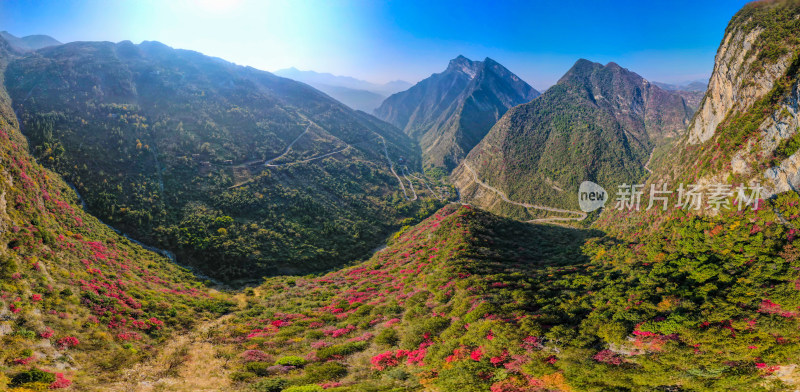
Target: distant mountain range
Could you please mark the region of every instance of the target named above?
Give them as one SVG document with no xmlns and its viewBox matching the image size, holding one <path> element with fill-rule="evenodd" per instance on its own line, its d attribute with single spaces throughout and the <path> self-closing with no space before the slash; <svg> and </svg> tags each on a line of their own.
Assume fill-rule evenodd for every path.
<svg viewBox="0 0 800 392">
<path fill-rule="evenodd" d="M 293 67 L 273 72 L 274 74 L 308 84 L 322 91 L 352 108 L 370 113 L 381 104 L 386 97 L 394 93 L 408 89 L 413 84 L 400 80 L 394 81 L 383 84 L 377 84 L 346 76 L 339 76 L 328 73 L 321 73 L 313 71 L 302 71 Z"/>
<path fill-rule="evenodd" d="M 693 111 L 697 111 L 708 87 L 708 82 L 699 80 L 678 84 L 671 84 L 656 82 L 652 83 L 665 90 L 672 91 L 680 95 L 685 99 L 687 104 Z"/>
<path fill-rule="evenodd" d="M 20 51 L 28 51 L 35 50 L 51 46 L 60 45 L 61 42 L 47 35 L 31 35 L 23 37 L 17 37 L 6 31 L 0 32 L 0 36 L 14 48 Z"/>
<path fill-rule="evenodd" d="M 708 81 L 696 80 L 683 83 L 675 84 L 671 84 L 659 82 L 651 82 L 664 90 L 675 91 L 684 91 L 701 92 L 705 92 L 708 86 Z"/>
<path fill-rule="evenodd" d="M 426 168 L 439 168 L 450 172 L 486 134 L 499 118 L 511 107 L 528 102 L 539 96 L 539 92 L 494 60 L 487 58 L 483 61 L 472 61 L 462 55 L 450 61 L 446 70 L 421 81 L 411 88 L 387 98 L 375 112 L 378 117 L 400 128 L 420 143 Z"/>
</svg>

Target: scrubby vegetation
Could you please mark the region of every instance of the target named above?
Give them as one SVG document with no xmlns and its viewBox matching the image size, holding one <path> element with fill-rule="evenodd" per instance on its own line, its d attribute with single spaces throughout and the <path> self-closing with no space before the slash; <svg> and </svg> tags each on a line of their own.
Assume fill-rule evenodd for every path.
<svg viewBox="0 0 800 392">
<path fill-rule="evenodd" d="M 800 196 L 786 193 L 757 211 L 731 212 L 715 217 L 673 215 L 659 232 L 628 242 L 592 232 L 522 224 L 466 207 L 450 206 L 398 237 L 389 247 L 364 264 L 316 278 L 272 278 L 256 290 L 257 295 L 232 321 L 218 342 L 273 355 L 290 354 L 306 360 L 293 365 L 278 364 L 267 374 L 239 380 L 242 386 L 279 381 L 297 387 L 314 383 L 347 391 L 427 389 L 485 391 L 570 390 L 644 390 L 731 391 L 780 389 L 783 370 L 800 352 L 797 292 L 800 280 L 796 226 L 800 225 Z"/>
</svg>

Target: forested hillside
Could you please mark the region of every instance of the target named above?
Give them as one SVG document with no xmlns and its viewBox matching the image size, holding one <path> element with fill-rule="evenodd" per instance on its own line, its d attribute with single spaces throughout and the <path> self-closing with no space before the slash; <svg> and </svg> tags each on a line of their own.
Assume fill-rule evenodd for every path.
<svg viewBox="0 0 800 392">
<path fill-rule="evenodd" d="M 661 89 L 636 74 L 613 63 L 603 65 L 581 59 L 557 83 L 536 100 L 509 110 L 467 157 L 451 176 L 464 198 L 499 213 L 504 203 L 496 203 L 497 196 L 488 198 L 483 195 L 486 191 L 477 180 L 504 191 L 510 200 L 568 209 L 577 209 L 576 191 L 581 181 L 590 180 L 610 189 L 624 183 L 629 184 L 644 178 L 651 151 L 662 142 L 682 133 L 693 112 L 679 95 Z M 529 211 L 522 210 L 509 214 L 519 218 L 528 218 Z"/>
<path fill-rule="evenodd" d="M 420 166 L 420 153 L 412 141 L 396 128 L 348 108 L 307 85 L 189 51 L 173 49 L 156 42 L 133 43 L 81 42 L 46 48 L 14 59 L 6 70 L 6 84 L 36 159 L 69 179 L 85 199 L 90 212 L 141 241 L 174 251 L 180 259 L 219 279 L 256 279 L 265 274 L 321 271 L 364 256 L 405 220 L 428 215 L 448 190 L 407 172 Z"/>
</svg>

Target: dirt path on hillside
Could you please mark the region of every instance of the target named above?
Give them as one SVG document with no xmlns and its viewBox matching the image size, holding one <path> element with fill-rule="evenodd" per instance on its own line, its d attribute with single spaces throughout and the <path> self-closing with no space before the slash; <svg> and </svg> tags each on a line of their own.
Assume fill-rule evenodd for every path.
<svg viewBox="0 0 800 392">
<path fill-rule="evenodd" d="M 233 389 L 229 375 L 231 370 L 227 365 L 229 360 L 217 355 L 217 347 L 212 342 L 211 338 L 215 331 L 232 318 L 234 314 L 228 314 L 218 318 L 201 322 L 193 329 L 185 333 L 176 333 L 167 340 L 155 356 L 124 371 L 119 381 L 102 387 L 102 391 L 123 392 L 143 392 L 166 391 L 180 392 L 201 391 L 227 391 Z M 242 306 L 244 302 L 244 294 L 240 293 L 233 298 Z"/>
<path fill-rule="evenodd" d="M 587 214 L 581 211 L 568 210 L 534 204 L 522 203 L 510 200 L 506 194 L 498 189 L 483 182 L 479 179 L 476 172 L 470 167 L 466 161 L 463 161 L 464 166 L 472 175 L 475 182 L 481 186 L 494 192 L 500 196 L 503 201 L 526 208 L 532 208 L 552 212 L 572 214 L 577 214 L 579 217 L 557 217 L 541 218 L 528 221 L 534 223 L 542 223 L 562 221 L 581 221 L 587 218 Z"/>
</svg>

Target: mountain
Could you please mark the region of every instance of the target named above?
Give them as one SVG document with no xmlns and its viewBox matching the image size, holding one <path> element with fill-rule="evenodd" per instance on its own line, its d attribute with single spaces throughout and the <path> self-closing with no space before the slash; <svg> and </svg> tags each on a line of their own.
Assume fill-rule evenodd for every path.
<svg viewBox="0 0 800 392">
<path fill-rule="evenodd" d="M 377 84 L 345 76 L 339 76 L 328 73 L 320 73 L 313 71 L 302 71 L 295 68 L 289 68 L 273 72 L 277 75 L 309 84 L 354 109 L 370 113 L 381 104 L 387 96 L 411 87 L 410 83 L 398 80 L 383 84 Z"/>
<path fill-rule="evenodd" d="M 5 89 L 0 85 L 0 245 L 0 363 L 0 390 L 25 391 L 68 388 L 71 384 L 73 390 L 92 390 L 151 353 L 170 336 L 185 333 L 198 323 L 221 316 L 233 305 L 220 295 L 206 288 L 187 271 L 154 252 L 149 251 L 118 234 L 82 209 L 74 192 L 58 175 L 44 168 L 29 154 L 27 141 L 19 131 L 18 124 Z M 0 81 L 11 57 L 12 47 L 0 37 Z"/>
<path fill-rule="evenodd" d="M 800 4 L 793 1 L 752 2 L 736 14 L 727 27 L 725 36 L 717 52 L 708 90 L 685 135 L 671 147 L 654 156 L 650 166 L 653 172 L 644 188 L 660 183 L 679 184 L 695 184 L 700 192 L 709 192 L 714 186 L 728 186 L 736 190 L 740 187 L 764 187 L 757 196 L 765 200 L 776 197 L 782 193 L 796 190 L 800 183 L 797 173 L 800 166 L 800 133 L 798 79 L 800 75 L 800 29 Z M 646 217 L 624 212 L 607 211 L 598 223 L 606 230 L 613 231 L 621 230 L 629 236 L 636 232 L 635 226 L 658 227 L 660 221 L 669 218 L 671 214 L 652 214 Z M 707 199 L 703 199 L 698 214 L 712 214 Z M 629 221 L 632 225 L 619 225 L 619 221 Z M 642 197 L 649 197 L 647 191 Z"/>
<path fill-rule="evenodd" d="M 135 45 L 126 41 L 115 44 L 107 42 L 81 42 L 46 48 L 14 59 L 8 66 L 5 82 L 36 158 L 68 179 L 80 191 L 92 213 L 135 238 L 175 252 L 181 260 L 220 280 L 257 280 L 266 274 L 318 272 L 364 256 L 405 219 L 437 207 L 437 201 L 417 199 L 417 195 L 432 199 L 435 191 L 420 176 L 410 176 L 406 167 L 419 167 L 420 157 L 414 143 L 398 129 L 364 113 L 356 112 L 305 84 L 188 51 L 174 49 L 153 41 Z"/>
<path fill-rule="evenodd" d="M 46 35 L 31 35 L 23 37 L 17 37 L 5 31 L 1 31 L 0 35 L 7 43 L 18 50 L 25 51 L 37 50 L 46 47 L 59 45 L 62 43 L 51 37 Z"/>
<path fill-rule="evenodd" d="M 41 166 L 30 152 L 57 167 L 44 152 L 64 149 L 60 143 L 27 144 L 4 86 L 13 84 L 27 93 L 16 105 L 27 127 L 70 137 L 66 130 L 90 128 L 78 146 L 96 153 L 97 138 L 114 145 L 94 123 L 116 118 L 112 133 L 162 130 L 139 111 L 90 116 L 96 107 L 42 112 L 55 117 L 30 119 L 55 102 L 81 100 L 103 107 L 97 97 L 119 100 L 132 95 L 138 100 L 115 105 L 148 107 L 147 115 L 168 123 L 172 117 L 151 107 L 148 80 L 160 80 L 170 115 L 182 117 L 181 130 L 220 152 L 234 140 L 209 138 L 191 126 L 199 118 L 219 138 L 225 124 L 212 108 L 221 105 L 229 116 L 276 105 L 269 118 L 304 116 L 317 141 L 333 134 L 333 120 L 353 116 L 344 130 L 370 129 L 399 144 L 381 143 L 383 156 L 402 151 L 400 130 L 365 113 L 352 111 L 307 86 L 192 53 L 152 44 L 79 43 L 21 57 L 0 37 L 0 362 L 0 390 L 23 392 L 70 388 L 82 391 L 247 391 L 292 392 L 436 391 L 492 392 L 619 391 L 792 391 L 800 389 L 800 235 L 800 195 L 794 188 L 800 126 L 797 119 L 800 85 L 800 2 L 788 0 L 749 3 L 732 18 L 718 52 L 709 91 L 686 131 L 674 130 L 679 121 L 668 114 L 675 98 L 614 63 L 603 65 L 581 60 L 543 97 L 512 109 L 499 121 L 536 117 L 550 133 L 584 133 L 627 144 L 632 156 L 640 153 L 633 136 L 654 144 L 644 189 L 661 183 L 765 185 L 763 198 L 755 197 L 754 206 L 719 210 L 670 208 L 640 211 L 605 208 L 590 229 L 520 222 L 462 203 L 451 203 L 430 214 L 404 201 L 392 206 L 428 218 L 403 220 L 403 227 L 367 260 L 353 259 L 346 267 L 315 275 L 266 277 L 257 285 L 238 291 L 207 288 L 185 270 L 128 239 L 81 209 L 79 197 L 59 175 Z M 369 172 L 352 160 L 347 168 L 362 180 L 380 176 L 380 166 Z M 316 186 L 321 179 L 280 171 L 266 173 Z M 386 177 L 410 176 L 398 157 Z M 148 150 L 157 145 L 142 132 L 134 149 Z M 91 173 L 109 183 L 112 161 Z M 284 182 L 290 194 L 308 195 L 296 182 Z M 224 88 L 241 87 L 250 107 Z M 274 166 L 296 154 L 285 147 Z M 600 145 L 589 154 L 608 149 L 624 153 L 617 145 Z M 328 183 L 329 192 L 359 184 Z M 270 122 L 276 138 L 293 139 Z M 82 119 L 70 127 L 57 116 Z M 56 97 L 35 93 L 37 89 L 62 92 Z M 330 225 L 316 208 L 315 223 Z M 323 161 L 327 167 L 341 168 L 336 159 Z M 503 191 L 484 182 L 481 187 L 499 194 Z M 506 136 L 535 127 L 506 129 Z M 180 132 L 168 136 L 188 145 Z M 217 228 L 218 236 L 230 234 L 226 227 Z M 170 156 L 158 154 L 160 168 Z M 22 88 L 19 79 L 36 77 Z M 259 196 L 236 198 L 243 204 Z M 158 68 L 145 73 L 142 63 Z M 369 150 L 358 161 L 369 163 Z M 139 126 L 123 127 L 121 119 Z"/>
<path fill-rule="evenodd" d="M 671 84 L 656 82 L 652 83 L 665 90 L 671 91 L 676 93 L 683 97 L 687 104 L 693 112 L 696 112 L 699 107 L 700 103 L 704 97 L 709 84 L 705 81 L 700 81 L 700 80 L 677 84 Z"/>
<path fill-rule="evenodd" d="M 705 184 L 714 182 L 731 183 L 762 183 L 766 188 L 765 197 L 796 189 L 800 182 L 795 174 L 798 160 L 797 152 L 800 138 L 797 101 L 800 95 L 798 91 L 800 34 L 796 29 L 800 24 L 797 20 L 800 6 L 791 0 L 750 4 L 738 12 L 727 28 L 725 37 L 716 54 L 715 64 L 706 95 L 684 138 L 663 159 L 656 162 L 654 180 L 685 180 Z M 693 165 L 693 170 L 676 170 L 675 165 Z"/>
<path fill-rule="evenodd" d="M 673 84 L 664 83 L 658 82 L 652 82 L 657 86 L 665 90 L 672 91 L 706 92 L 708 85 L 707 81 L 696 80 L 683 83 Z"/>
<path fill-rule="evenodd" d="M 217 339 L 244 360 L 228 374 L 244 387 L 264 390 L 329 388 L 351 390 L 534 391 L 688 391 L 797 390 L 800 319 L 797 291 L 800 286 L 800 196 L 792 187 L 797 169 L 791 166 L 800 148 L 797 114 L 800 67 L 800 4 L 790 1 L 748 3 L 731 21 L 719 50 L 707 96 L 686 131 L 681 129 L 691 112 L 680 108 L 680 97 L 655 87 L 620 66 L 579 61 L 558 84 L 530 103 L 510 109 L 475 150 L 463 162 L 494 162 L 491 153 L 520 160 L 525 154 L 542 156 L 536 146 L 555 144 L 552 134 L 589 134 L 566 145 L 561 154 L 564 171 L 571 170 L 573 148 L 598 157 L 588 163 L 609 161 L 608 170 L 620 167 L 601 153 L 610 150 L 640 169 L 650 150 L 650 173 L 633 180 L 645 182 L 645 189 L 665 182 L 674 192 L 678 183 L 709 185 L 715 182 L 753 185 L 779 172 L 778 183 L 765 183 L 767 194 L 752 208 L 711 211 L 686 209 L 619 211 L 607 206 L 593 226 L 607 233 L 515 222 L 469 206 L 447 206 L 425 221 L 400 233 L 372 259 L 340 271 L 306 279 L 270 278 L 253 292 L 254 303 Z M 481 172 L 488 186 L 504 189 L 492 179 L 495 172 L 513 173 L 517 184 L 529 178 L 531 172 L 509 159 L 504 166 Z M 504 138 L 492 138 L 502 128 Z"/>
<path fill-rule="evenodd" d="M 310 84 L 315 88 L 327 94 L 333 98 L 356 110 L 360 110 L 365 112 L 370 113 L 382 103 L 386 96 L 365 90 L 358 90 L 345 87 L 322 84 Z"/>
<path fill-rule="evenodd" d="M 471 61 L 461 55 L 451 61 L 445 71 L 431 76 L 407 90 L 390 96 L 375 111 L 376 116 L 402 129 L 421 144 L 425 168 L 440 168 L 450 172 L 486 134 L 499 118 L 511 107 L 528 102 L 541 94 L 494 60 L 487 58 L 483 61 Z"/>
<path fill-rule="evenodd" d="M 274 74 L 312 85 L 316 84 L 341 87 L 357 90 L 363 90 L 386 96 L 408 89 L 413 84 L 401 80 L 397 80 L 382 84 L 373 83 L 351 77 L 334 75 L 329 73 L 321 73 L 313 71 L 303 71 L 293 67 L 291 68 L 275 71 Z"/>
<path fill-rule="evenodd" d="M 564 218 L 582 219 L 582 214 L 568 211 L 577 209 L 576 188 L 586 179 L 612 190 L 619 184 L 631 183 L 642 178 L 647 172 L 646 164 L 654 147 L 663 141 L 681 134 L 693 113 L 679 95 L 661 89 L 636 74 L 612 62 L 604 65 L 581 59 L 553 86 L 537 99 L 509 110 L 469 154 L 452 176 L 464 199 L 498 212 L 527 219 L 536 218 L 554 211 Z M 520 203 L 530 203 L 539 207 L 521 207 Z"/>
</svg>

